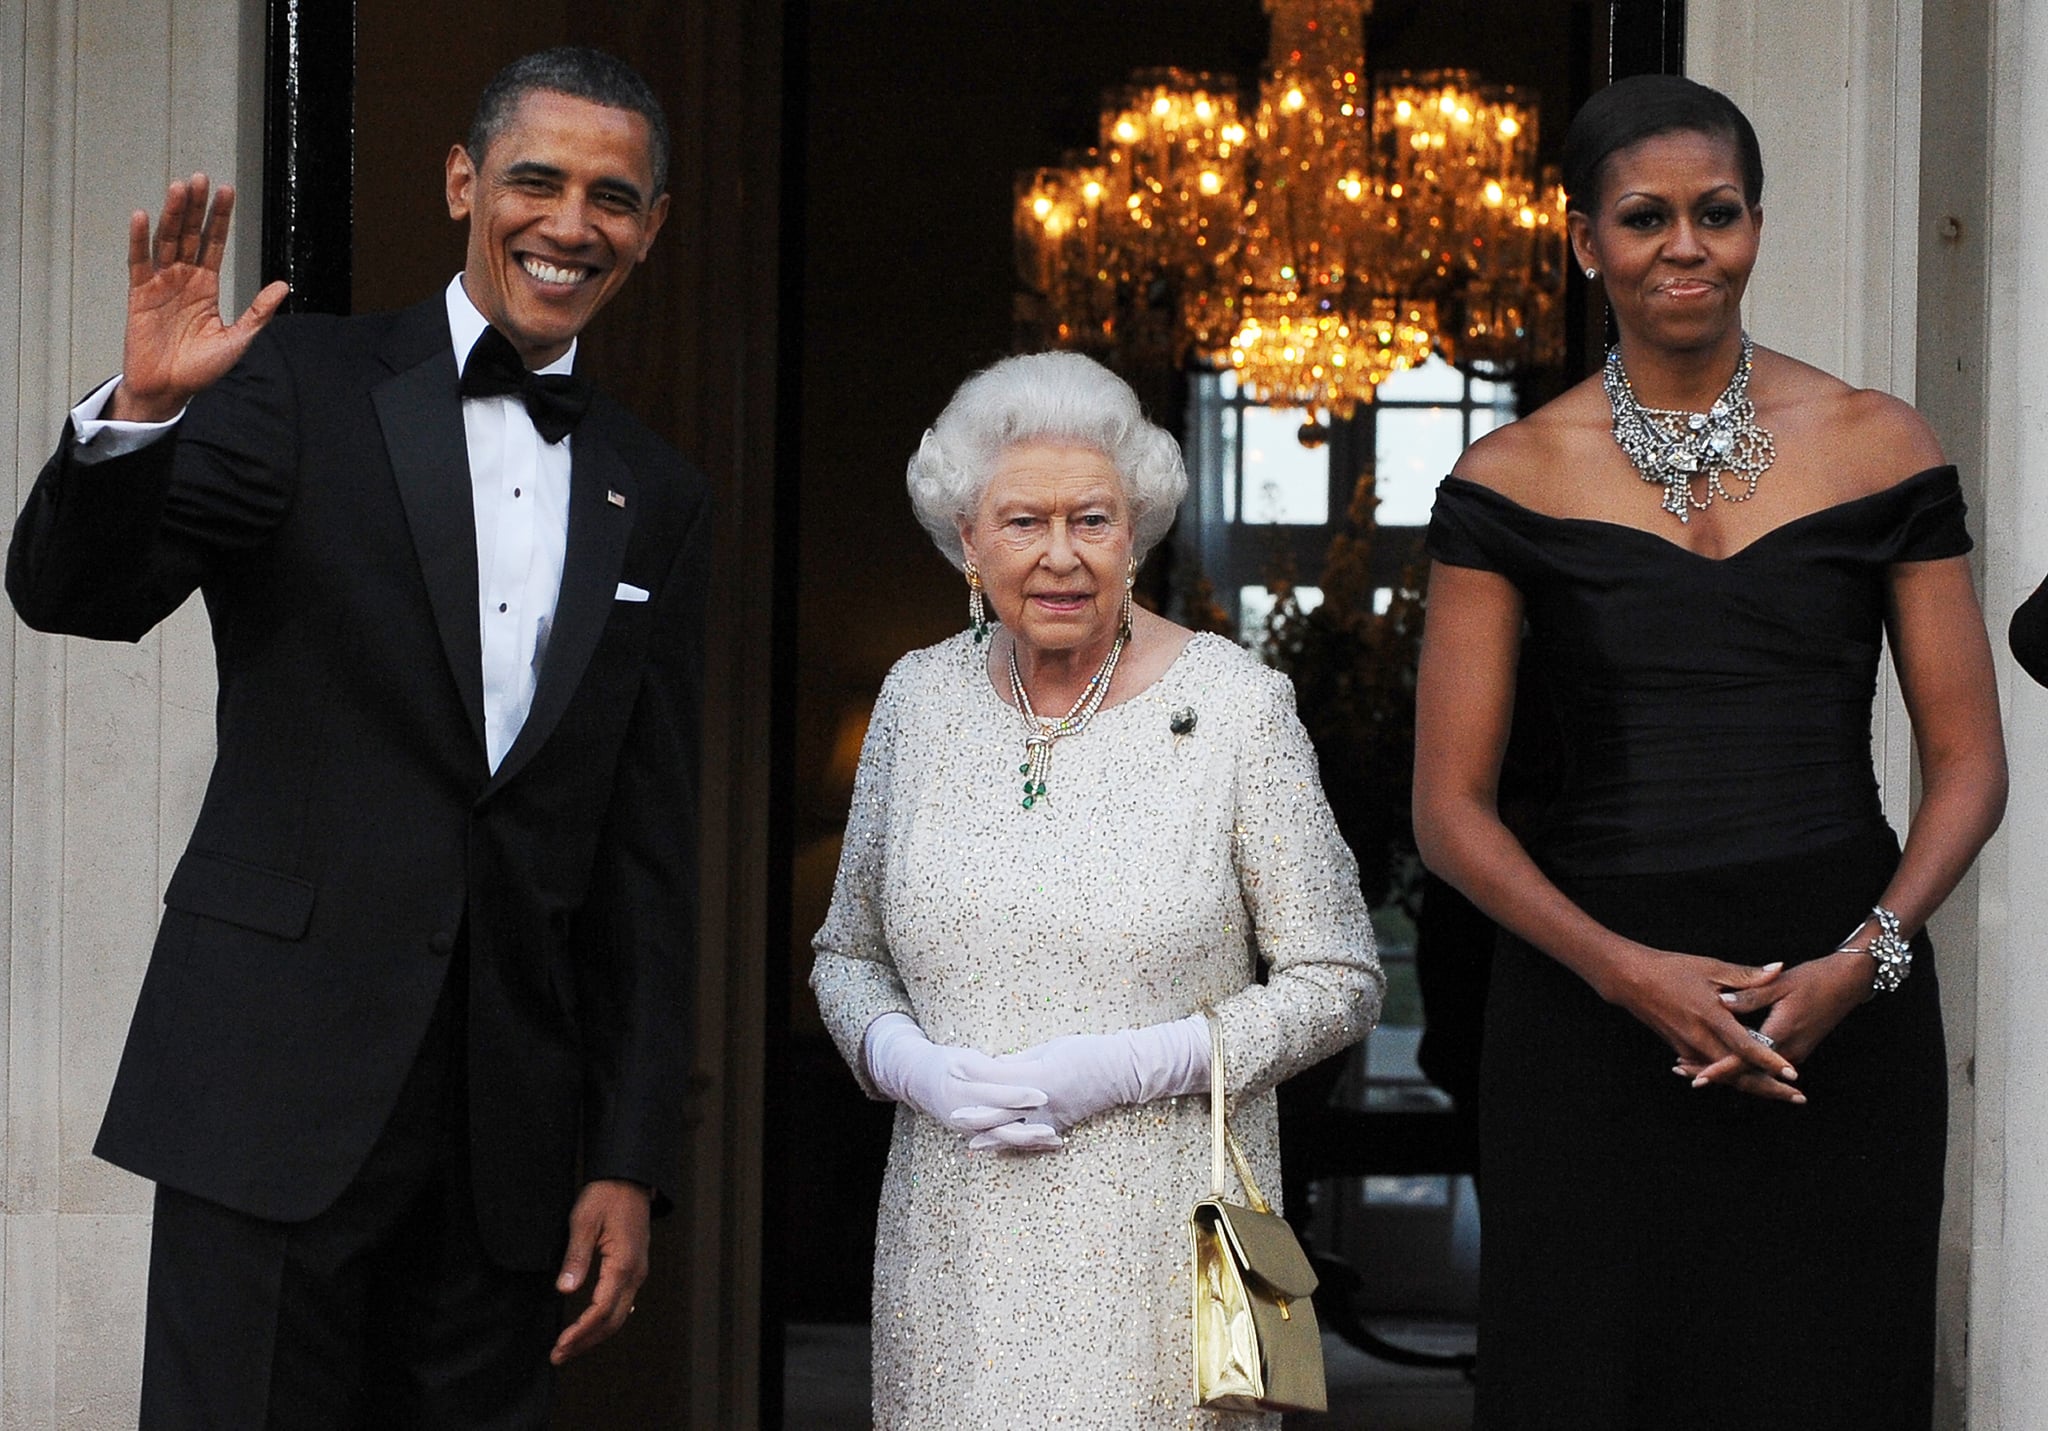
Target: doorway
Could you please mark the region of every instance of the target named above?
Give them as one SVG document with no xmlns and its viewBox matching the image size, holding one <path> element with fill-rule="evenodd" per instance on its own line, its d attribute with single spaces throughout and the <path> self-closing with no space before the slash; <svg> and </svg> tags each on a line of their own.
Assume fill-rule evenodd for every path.
<svg viewBox="0 0 2048 1431">
<path fill-rule="evenodd" d="M 1109 8 L 1085 3 L 909 3 L 882 8 L 847 0 L 806 0 L 788 82 L 802 97 L 801 335 L 797 426 L 798 536 L 788 941 L 770 952 L 787 1019 L 768 1031 L 781 1082 L 771 1093 L 770 1187 L 782 1234 L 769 1245 L 764 1409 L 783 1413 L 763 1423 L 824 1431 L 867 1424 L 865 1336 L 875 1220 L 892 1112 L 862 1097 L 826 1034 L 807 985 L 811 938 L 827 909 L 861 739 L 876 691 L 896 658 L 957 632 L 966 618 L 961 582 L 914 521 L 900 474 L 922 435 L 961 379 L 1012 350 L 1015 323 L 1010 231 L 1013 175 L 1094 143 L 1100 94 L 1144 66 L 1228 74 L 1255 88 L 1265 50 L 1266 23 L 1257 0 L 1154 0 Z M 1549 159 L 1575 103 L 1608 76 L 1682 67 L 1683 6 L 1566 0 L 1532 6 L 1493 0 L 1379 0 L 1367 38 L 1371 70 L 1464 68 L 1541 93 Z M 1464 1425 L 1462 1379 L 1434 1382 L 1357 1367 L 1360 1387 L 1384 1380 L 1431 1425 Z M 1446 1242 L 1465 1237 L 1470 1188 L 1448 1180 L 1433 1204 Z M 1577 377 L 1601 340 L 1580 306 L 1568 361 Z M 1178 374 L 1162 374 L 1163 408 L 1196 412 Z M 1327 477 L 1331 491 L 1349 493 L 1349 472 Z M 1392 1213 L 1418 1222 L 1414 1205 Z"/>
</svg>

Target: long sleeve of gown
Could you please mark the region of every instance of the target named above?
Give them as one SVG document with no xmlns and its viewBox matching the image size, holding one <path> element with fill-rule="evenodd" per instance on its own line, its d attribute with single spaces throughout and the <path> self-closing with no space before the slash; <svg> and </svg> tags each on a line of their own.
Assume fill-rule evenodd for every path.
<svg viewBox="0 0 2048 1431">
<path fill-rule="evenodd" d="M 827 1029 L 868 1097 L 882 1098 L 868 1077 L 863 1050 L 865 1032 L 875 1018 L 890 1011 L 917 1017 L 884 938 L 882 911 L 888 840 L 891 769 L 895 755 L 900 682 L 893 674 L 878 696 L 862 747 L 834 891 L 826 919 L 813 941 L 815 961 L 810 980 Z"/>
<path fill-rule="evenodd" d="M 1238 758 L 1238 786 L 1233 859 L 1258 958 L 1267 966 L 1267 982 L 1250 986 L 1216 1005 L 1224 1031 L 1227 1091 L 1234 1099 L 1264 1090 L 1364 1037 L 1378 1020 L 1385 984 L 1354 858 L 1339 832 L 1322 790 L 1315 753 L 1296 714 L 1292 684 L 1277 672 L 1262 670 L 1252 687 L 1255 705 Z"/>
</svg>

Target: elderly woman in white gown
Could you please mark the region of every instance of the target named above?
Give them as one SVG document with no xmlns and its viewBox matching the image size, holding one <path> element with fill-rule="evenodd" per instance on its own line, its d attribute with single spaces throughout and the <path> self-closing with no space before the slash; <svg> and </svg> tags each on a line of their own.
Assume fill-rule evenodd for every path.
<svg viewBox="0 0 2048 1431">
<path fill-rule="evenodd" d="M 817 936 L 813 984 L 828 1027 L 867 1093 L 899 1103 L 878 1221 L 873 1307 L 875 1424 L 878 1428 L 1255 1427 L 1279 1422 L 1194 1407 L 1187 1214 L 1208 1186 L 1209 1004 L 1220 1018 L 1234 1121 L 1264 1190 L 1279 1188 L 1274 1085 L 1364 1036 L 1377 1016 L 1383 983 L 1352 857 L 1335 828 L 1287 681 L 1223 638 L 1194 634 L 1129 602 L 1137 565 L 1169 527 L 1187 482 L 1176 443 L 1145 419 L 1124 382 L 1079 354 L 1049 353 L 1001 361 L 960 388 L 909 465 L 909 491 L 921 521 L 970 586 L 970 629 L 900 660 L 884 684 L 866 737 L 830 915 Z"/>
</svg>

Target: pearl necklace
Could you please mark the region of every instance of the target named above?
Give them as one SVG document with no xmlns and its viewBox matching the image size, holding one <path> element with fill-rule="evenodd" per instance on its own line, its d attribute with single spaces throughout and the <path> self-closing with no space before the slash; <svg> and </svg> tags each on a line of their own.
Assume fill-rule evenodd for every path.
<svg viewBox="0 0 2048 1431">
<path fill-rule="evenodd" d="M 1053 746 L 1058 740 L 1082 733 L 1099 709 L 1107 693 L 1127 638 L 1127 627 L 1114 639 L 1106 658 L 1067 714 L 1057 719 L 1036 715 L 1028 698 L 1017 659 L 1014 638 L 1009 653 L 1009 675 L 1015 702 L 1026 726 L 1025 759 L 1017 771 L 1024 776 L 1022 808 L 1029 811 L 1048 793 L 1047 778 Z"/>
<path fill-rule="evenodd" d="M 1754 498 L 1760 476 L 1775 460 L 1775 445 L 1770 432 L 1759 425 L 1748 393 L 1754 344 L 1744 332 L 1738 364 L 1730 382 L 1706 413 L 1646 408 L 1635 395 L 1622 363 L 1619 344 L 1608 351 L 1602 382 L 1613 411 L 1613 437 L 1645 481 L 1664 486 L 1662 507 L 1685 524 L 1692 510 L 1706 510 L 1717 495 L 1730 504 Z M 1739 497 L 1725 483 L 1730 473 L 1747 483 Z M 1695 493 L 1694 480 L 1705 477 L 1704 496 Z"/>
</svg>

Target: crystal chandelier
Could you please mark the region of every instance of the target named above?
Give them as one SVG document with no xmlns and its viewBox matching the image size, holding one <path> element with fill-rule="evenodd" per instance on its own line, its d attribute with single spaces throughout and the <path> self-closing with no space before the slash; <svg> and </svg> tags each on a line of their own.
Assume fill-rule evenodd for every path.
<svg viewBox="0 0 2048 1431">
<path fill-rule="evenodd" d="M 1175 361 L 1191 356 L 1232 371 L 1255 400 L 1349 413 L 1389 375 L 1441 352 L 1449 361 L 1500 370 L 1558 361 L 1565 230 L 1562 185 L 1536 168 L 1537 110 L 1533 97 L 1456 70 L 1382 78 L 1370 98 L 1365 83 L 1364 26 L 1371 4 L 1265 0 L 1273 32 L 1256 111 L 1247 121 L 1230 78 L 1165 70 L 1142 72 L 1104 105 L 1098 146 L 1077 162 L 1020 176 L 1015 221 L 1023 323 L 1031 342 Z"/>
</svg>

